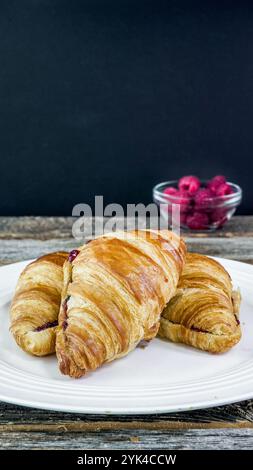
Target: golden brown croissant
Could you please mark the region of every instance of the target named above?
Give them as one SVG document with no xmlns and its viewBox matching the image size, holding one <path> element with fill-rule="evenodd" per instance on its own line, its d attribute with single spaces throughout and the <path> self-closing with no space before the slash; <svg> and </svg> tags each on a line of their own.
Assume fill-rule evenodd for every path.
<svg viewBox="0 0 253 470">
<path fill-rule="evenodd" d="M 186 257 L 186 262 L 182 274 L 180 278 L 176 295 L 172 298 L 162 313 L 159 336 L 167 338 L 172 341 L 184 343 L 200 349 L 215 353 L 223 352 L 229 349 L 237 343 L 241 337 L 241 331 L 239 319 L 240 294 L 239 291 L 232 291 L 232 283 L 229 275 L 223 267 L 218 262 L 203 255 L 188 253 Z"/>
<path fill-rule="evenodd" d="M 61 372 L 74 377 L 80 377 L 90 370 L 94 370 L 104 363 L 125 355 L 132 350 L 143 339 L 151 339 L 157 334 L 161 312 L 168 301 L 175 294 L 178 281 L 183 265 L 185 256 L 185 244 L 180 238 L 170 231 L 145 231 L 115 232 L 94 240 L 77 250 L 72 251 L 64 266 L 64 283 L 62 301 L 59 318 L 59 326 L 57 330 L 56 351 Z"/>
<path fill-rule="evenodd" d="M 55 352 L 55 330 L 58 323 L 58 318 L 63 280 L 63 265 L 68 255 L 66 252 L 56 252 L 41 257 L 27 266 L 21 274 L 18 281 L 11 307 L 11 325 L 10 329 L 18 345 L 24 350 L 30 353 L 39 356 L 43 356 Z"/>
</svg>

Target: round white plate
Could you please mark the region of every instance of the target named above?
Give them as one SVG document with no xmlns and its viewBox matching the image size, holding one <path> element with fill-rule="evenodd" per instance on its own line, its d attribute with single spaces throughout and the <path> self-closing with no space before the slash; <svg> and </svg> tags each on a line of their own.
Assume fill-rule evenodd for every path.
<svg viewBox="0 0 253 470">
<path fill-rule="evenodd" d="M 220 355 L 213 355 L 182 345 L 155 338 L 145 349 L 138 348 L 126 357 L 108 364 L 78 380 L 60 375 L 55 357 L 38 358 L 30 356 L 18 348 L 9 331 L 9 313 L 10 303 L 18 277 L 28 261 L 0 267 L 0 319 L 1 323 L 0 338 L 0 400 L 26 406 L 73 412 L 117 414 L 135 414 L 168 412 L 209 407 L 253 398 L 253 266 L 229 260 L 218 259 L 231 274 L 235 286 L 240 287 L 243 298 L 240 317 L 243 334 L 241 342 L 228 352 Z"/>
</svg>

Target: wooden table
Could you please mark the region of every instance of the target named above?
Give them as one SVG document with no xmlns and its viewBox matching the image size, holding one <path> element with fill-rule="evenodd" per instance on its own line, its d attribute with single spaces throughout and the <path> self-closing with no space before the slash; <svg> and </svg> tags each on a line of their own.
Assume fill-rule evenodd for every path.
<svg viewBox="0 0 253 470">
<path fill-rule="evenodd" d="M 0 403 L 0 449 L 7 449 L 158 449 L 253 449 L 253 400 L 236 404 L 197 411 L 157 415 L 137 416 L 98 416 L 45 411 Z M 70 249 L 76 246 L 76 242 L 72 237 L 72 218 L 54 217 L 37 217 L 7 218 L 1 217 L 0 222 L 0 264 L 6 264 L 35 257 L 56 249 Z M 199 234 L 187 233 L 185 237 L 191 251 L 197 251 L 205 254 L 221 256 L 246 262 L 253 263 L 253 217 L 235 217 L 222 230 L 209 234 Z"/>
</svg>

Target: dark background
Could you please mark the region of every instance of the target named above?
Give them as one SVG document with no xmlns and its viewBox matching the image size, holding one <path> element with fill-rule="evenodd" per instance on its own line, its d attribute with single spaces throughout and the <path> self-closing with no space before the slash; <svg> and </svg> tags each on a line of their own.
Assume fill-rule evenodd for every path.
<svg viewBox="0 0 253 470">
<path fill-rule="evenodd" d="M 209 177 L 217 173 L 223 173 L 244 188 L 244 198 L 240 213 L 252 213 L 253 187 L 253 2 L 218 1 L 187 2 L 163 0 L 10 0 L 0 2 L 0 187 L 1 215 L 39 214 L 44 215 L 70 215 L 74 204 L 82 202 L 93 204 L 95 194 L 104 195 L 105 203 L 116 202 L 123 204 L 151 201 L 151 189 L 155 183 L 190 173 L 196 173 L 202 177 Z"/>
</svg>

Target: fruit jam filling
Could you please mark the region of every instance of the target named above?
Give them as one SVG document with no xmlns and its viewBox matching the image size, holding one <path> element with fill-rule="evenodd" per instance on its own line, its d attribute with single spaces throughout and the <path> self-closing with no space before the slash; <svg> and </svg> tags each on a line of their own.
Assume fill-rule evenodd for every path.
<svg viewBox="0 0 253 470">
<path fill-rule="evenodd" d="M 234 314 L 237 325 L 238 327 L 240 325 L 240 321 L 237 316 L 238 315 Z"/>
<path fill-rule="evenodd" d="M 67 330 L 66 329 L 68 325 L 68 318 L 67 314 L 68 308 L 68 302 L 70 298 L 70 296 L 67 296 L 64 301 L 63 304 L 62 308 L 63 308 L 64 319 L 62 323 L 63 330 Z"/>
<path fill-rule="evenodd" d="M 79 252 L 80 251 L 75 249 L 73 250 L 69 253 L 68 260 L 71 264 L 77 256 L 78 256 Z"/>
<path fill-rule="evenodd" d="M 58 321 L 56 320 L 52 322 L 47 322 L 44 324 L 38 327 L 33 331 L 37 332 L 40 332 L 46 330 L 46 329 L 56 327 L 58 325 Z"/>
</svg>

